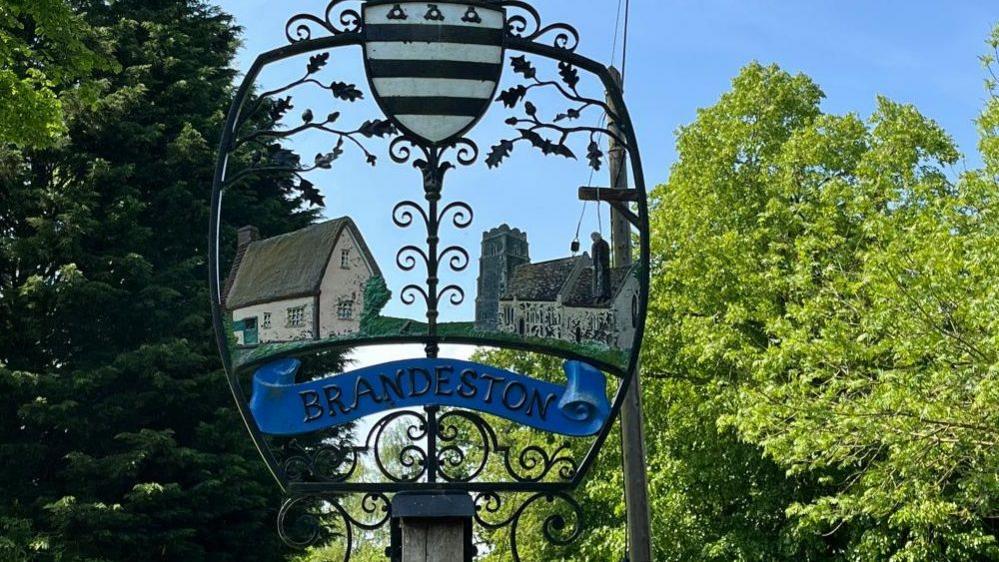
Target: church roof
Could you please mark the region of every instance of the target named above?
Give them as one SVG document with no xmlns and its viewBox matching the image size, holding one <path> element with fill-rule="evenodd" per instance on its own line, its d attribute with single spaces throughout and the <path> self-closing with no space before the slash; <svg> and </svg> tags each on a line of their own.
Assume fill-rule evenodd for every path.
<svg viewBox="0 0 999 562">
<path fill-rule="evenodd" d="M 582 308 L 607 308 L 618 295 L 627 283 L 629 276 L 633 275 L 634 267 L 611 268 L 611 299 L 598 299 L 593 294 L 593 283 L 594 271 L 592 267 L 587 267 L 581 273 L 563 302 L 566 306 Z"/>
<path fill-rule="evenodd" d="M 337 242 L 345 231 L 350 231 L 375 275 L 381 276 L 378 266 L 355 223 L 348 217 L 342 217 L 279 236 L 251 243 L 238 265 L 231 288 L 226 296 L 225 305 L 230 310 L 276 301 L 313 296 L 318 294 L 326 270 Z"/>
<path fill-rule="evenodd" d="M 522 265 L 516 268 L 502 300 L 514 300 L 552 302 L 556 300 L 570 281 L 573 273 L 580 264 L 581 260 L 585 260 L 588 264 L 588 258 L 584 255 L 539 263 Z"/>
</svg>

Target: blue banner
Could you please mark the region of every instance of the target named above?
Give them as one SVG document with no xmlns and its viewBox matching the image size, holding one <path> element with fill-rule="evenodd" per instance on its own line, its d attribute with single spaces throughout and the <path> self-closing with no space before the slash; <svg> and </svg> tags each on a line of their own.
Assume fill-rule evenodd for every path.
<svg viewBox="0 0 999 562">
<path fill-rule="evenodd" d="M 608 418 L 611 408 L 606 392 L 606 377 L 602 372 L 584 362 L 570 361 L 564 365 L 568 385 L 562 386 L 472 362 L 444 359 L 418 359 L 394 362 L 366 368 L 317 381 L 296 384 L 296 376 L 301 364 L 297 359 L 287 359 L 269 363 L 255 373 L 250 408 L 262 433 L 283 436 L 302 435 L 349 423 L 368 416 L 395 409 L 434 405 L 464 408 L 498 416 L 530 427 L 557 434 L 580 437 L 594 435 L 599 432 Z"/>
</svg>

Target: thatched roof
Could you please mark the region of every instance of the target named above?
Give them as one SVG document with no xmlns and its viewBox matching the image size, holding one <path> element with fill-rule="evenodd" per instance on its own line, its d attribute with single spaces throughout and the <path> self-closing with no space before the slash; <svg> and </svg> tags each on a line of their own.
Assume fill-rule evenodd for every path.
<svg viewBox="0 0 999 562">
<path fill-rule="evenodd" d="M 378 266 L 354 222 L 347 216 L 283 235 L 251 243 L 240 261 L 225 302 L 227 309 L 234 310 L 264 303 L 313 296 L 317 295 L 333 251 L 338 241 L 345 231 L 350 231 L 375 275 L 381 276 Z"/>
</svg>

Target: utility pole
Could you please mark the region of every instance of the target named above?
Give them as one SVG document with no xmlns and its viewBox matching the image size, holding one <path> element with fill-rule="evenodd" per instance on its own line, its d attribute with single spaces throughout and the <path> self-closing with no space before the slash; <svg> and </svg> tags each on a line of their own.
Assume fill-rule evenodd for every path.
<svg viewBox="0 0 999 562">
<path fill-rule="evenodd" d="M 648 484 L 640 370 L 639 364 L 621 410 L 622 449 L 626 500 L 629 553 L 629 562 L 652 562 L 651 539 L 651 513 L 648 498 Z M 611 245 L 613 249 L 613 264 L 615 268 L 631 266 L 633 262 L 632 249 L 632 227 L 622 211 L 611 208 Z M 610 162 L 611 186 L 613 190 L 629 190 L 629 178 L 626 149 L 618 144 L 614 137 L 610 137 Z M 609 71 L 623 92 L 623 81 L 620 72 L 612 66 Z M 618 124 L 609 118 L 609 127 L 612 132 L 619 132 Z M 611 99 L 610 106 L 616 113 L 618 109 Z"/>
</svg>

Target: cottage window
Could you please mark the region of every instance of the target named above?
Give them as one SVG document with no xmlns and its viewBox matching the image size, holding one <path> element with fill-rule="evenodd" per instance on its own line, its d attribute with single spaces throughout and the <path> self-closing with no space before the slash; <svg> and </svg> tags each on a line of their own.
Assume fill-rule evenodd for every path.
<svg viewBox="0 0 999 562">
<path fill-rule="evenodd" d="M 350 249 L 346 249 L 341 251 L 341 269 L 350 269 Z"/>
<path fill-rule="evenodd" d="M 297 307 L 289 308 L 287 312 L 287 326 L 290 328 L 299 328 L 305 326 L 305 306 L 301 306 Z"/>
<path fill-rule="evenodd" d="M 265 329 L 270 329 L 272 326 L 272 314 L 268 312 L 263 314 L 263 320 L 262 327 Z"/>
<path fill-rule="evenodd" d="M 351 320 L 353 317 L 353 313 L 354 303 L 351 301 L 345 301 L 338 304 L 338 308 L 337 312 L 339 320 Z"/>
</svg>

